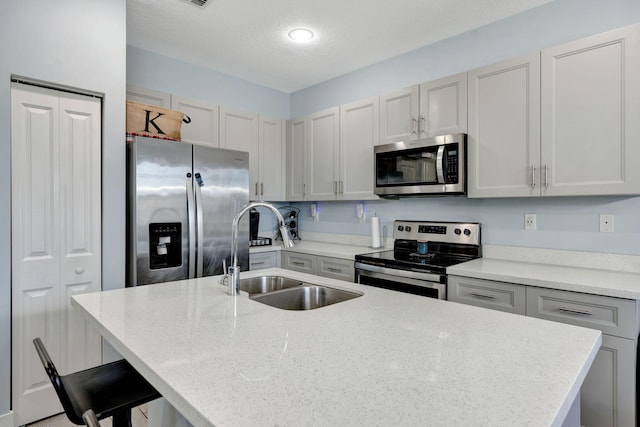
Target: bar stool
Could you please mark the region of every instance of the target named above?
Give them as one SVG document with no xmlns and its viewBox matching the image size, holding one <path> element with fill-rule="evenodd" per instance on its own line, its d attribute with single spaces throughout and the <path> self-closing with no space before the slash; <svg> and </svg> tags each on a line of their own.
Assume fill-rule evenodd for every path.
<svg viewBox="0 0 640 427">
<path fill-rule="evenodd" d="M 131 408 L 135 407 L 162 396 L 126 361 L 122 360 L 62 376 L 59 375 L 40 338 L 35 338 L 33 341 L 44 368 L 52 383 L 67 416 L 72 423 L 79 425 L 85 425 L 84 414 L 90 423 L 93 417 L 97 420 L 112 417 L 113 427 L 131 427 Z M 90 409 L 94 414 L 86 414 Z"/>
<path fill-rule="evenodd" d="M 83 417 L 84 422 L 87 427 L 100 427 L 100 425 L 95 413 L 92 409 L 88 409 L 88 410 L 84 412 Z"/>
</svg>

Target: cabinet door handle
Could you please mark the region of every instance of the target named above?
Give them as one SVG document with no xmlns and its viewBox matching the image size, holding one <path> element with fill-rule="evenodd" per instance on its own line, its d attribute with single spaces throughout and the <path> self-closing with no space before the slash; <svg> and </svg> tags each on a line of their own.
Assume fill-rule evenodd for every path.
<svg viewBox="0 0 640 427">
<path fill-rule="evenodd" d="M 419 116 L 419 120 L 418 127 L 419 133 L 424 134 L 426 134 L 426 120 L 424 116 Z M 421 125 L 422 123 L 422 127 Z"/>
<path fill-rule="evenodd" d="M 307 184 L 303 183 L 303 192 L 302 197 L 305 198 L 306 196 L 306 185 Z"/>
<path fill-rule="evenodd" d="M 327 270 L 331 272 L 338 273 L 342 273 L 342 270 L 341 269 L 328 267 Z"/>
<path fill-rule="evenodd" d="M 256 182 L 255 185 L 255 195 L 258 196 L 258 182 Z"/>
<path fill-rule="evenodd" d="M 305 265 L 304 262 L 302 262 L 292 261 L 291 264 L 298 266 L 303 266 Z"/>
<path fill-rule="evenodd" d="M 339 182 L 339 190 L 340 194 L 344 194 L 343 188 L 344 186 L 343 187 L 343 182 L 341 179 Z"/>
<path fill-rule="evenodd" d="M 338 195 L 338 181 L 334 181 L 334 194 Z"/>
<path fill-rule="evenodd" d="M 411 126 L 412 132 L 410 132 L 414 135 L 416 135 L 417 119 L 414 117 L 412 117 L 411 120 Z"/>
<path fill-rule="evenodd" d="M 263 196 L 264 194 L 264 184 L 262 181 L 260 184 L 260 195 Z"/>
<path fill-rule="evenodd" d="M 585 310 L 581 310 L 573 309 L 566 307 L 560 307 L 556 310 L 565 313 L 576 315 L 585 316 L 591 316 L 594 315 L 590 312 Z"/>
<path fill-rule="evenodd" d="M 252 262 L 251 264 L 252 266 L 257 265 L 263 265 L 266 263 L 264 262 Z"/>
<path fill-rule="evenodd" d="M 532 189 L 535 189 L 536 184 L 535 175 L 535 169 L 536 169 L 534 165 L 531 165 L 531 185 Z"/>
<path fill-rule="evenodd" d="M 548 169 L 549 169 L 547 164 L 545 164 L 544 167 L 544 172 L 545 180 L 544 184 L 545 188 L 548 188 L 549 184 L 548 175 Z"/>
<path fill-rule="evenodd" d="M 473 291 L 470 295 L 477 298 L 495 300 L 496 298 L 496 297 L 492 295 L 483 294 L 474 292 Z"/>
</svg>

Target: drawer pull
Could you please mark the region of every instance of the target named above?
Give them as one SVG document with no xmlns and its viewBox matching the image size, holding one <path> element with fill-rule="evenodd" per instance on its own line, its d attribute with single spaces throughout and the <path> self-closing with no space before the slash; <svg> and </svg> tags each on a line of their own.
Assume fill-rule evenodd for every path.
<svg viewBox="0 0 640 427">
<path fill-rule="evenodd" d="M 342 270 L 340 269 L 328 267 L 327 270 L 331 272 L 338 273 L 342 273 Z"/>
<path fill-rule="evenodd" d="M 590 312 L 585 310 L 578 310 L 565 307 L 559 307 L 557 310 L 561 312 L 576 315 L 586 316 L 590 316 L 594 315 Z"/>
<path fill-rule="evenodd" d="M 305 265 L 304 262 L 302 262 L 292 261 L 291 264 L 298 266 L 303 266 Z"/>
<path fill-rule="evenodd" d="M 469 294 L 471 295 L 471 296 L 483 299 L 487 299 L 494 300 L 496 299 L 496 296 L 484 294 L 473 292 Z"/>
<path fill-rule="evenodd" d="M 251 265 L 261 265 L 265 264 L 265 262 L 252 262 Z"/>
</svg>

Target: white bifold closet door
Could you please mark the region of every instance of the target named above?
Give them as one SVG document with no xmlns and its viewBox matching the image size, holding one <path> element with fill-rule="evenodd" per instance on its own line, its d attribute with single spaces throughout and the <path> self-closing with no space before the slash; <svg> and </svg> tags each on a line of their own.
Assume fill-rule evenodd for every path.
<svg viewBox="0 0 640 427">
<path fill-rule="evenodd" d="M 101 99 L 87 96 L 16 83 L 11 84 L 12 215 L 12 394 L 15 425 L 22 425 L 61 412 L 62 408 L 38 357 L 32 342 L 35 337 L 41 337 L 61 375 L 101 364 L 101 340 L 99 334 L 88 326 L 70 304 L 71 295 L 101 291 Z"/>
</svg>

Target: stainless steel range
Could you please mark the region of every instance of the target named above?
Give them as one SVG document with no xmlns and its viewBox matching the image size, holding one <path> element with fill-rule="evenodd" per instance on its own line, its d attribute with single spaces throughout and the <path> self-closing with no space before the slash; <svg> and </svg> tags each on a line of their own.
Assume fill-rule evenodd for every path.
<svg viewBox="0 0 640 427">
<path fill-rule="evenodd" d="M 393 228 L 394 250 L 357 255 L 355 261 L 356 283 L 446 300 L 447 284 L 446 267 L 481 257 L 481 224 L 474 223 L 408 221 L 396 220 Z"/>
</svg>

